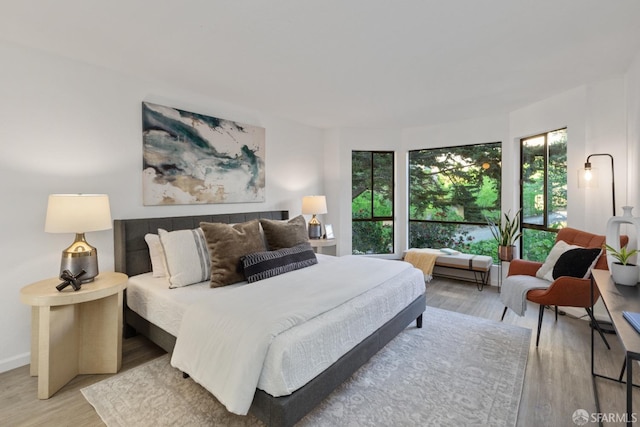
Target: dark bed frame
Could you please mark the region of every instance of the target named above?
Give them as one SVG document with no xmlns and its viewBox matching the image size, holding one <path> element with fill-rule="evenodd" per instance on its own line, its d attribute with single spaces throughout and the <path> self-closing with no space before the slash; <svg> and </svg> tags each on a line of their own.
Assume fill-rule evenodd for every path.
<svg viewBox="0 0 640 427">
<path fill-rule="evenodd" d="M 269 426 L 292 426 L 302 418 L 414 320 L 418 328 L 422 328 L 422 314 L 426 307 L 425 295 L 421 295 L 394 317 L 304 386 L 288 396 L 274 397 L 257 388 L 251 407 L 250 412 Z M 114 221 L 114 236 L 115 270 L 131 276 L 152 271 L 149 253 L 144 237 L 148 233 L 157 233 L 159 227 L 168 231 L 197 228 L 201 222 L 238 223 L 260 218 L 280 220 L 289 219 L 288 211 L 266 211 L 247 213 L 117 220 Z M 177 338 L 146 320 L 128 308 L 125 302 L 124 307 L 125 338 L 138 333 L 145 336 L 168 352 L 172 352 Z"/>
</svg>

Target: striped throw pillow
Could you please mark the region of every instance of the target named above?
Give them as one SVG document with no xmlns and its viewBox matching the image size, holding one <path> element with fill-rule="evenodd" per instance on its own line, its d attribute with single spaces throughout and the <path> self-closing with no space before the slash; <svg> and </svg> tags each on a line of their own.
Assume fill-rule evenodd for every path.
<svg viewBox="0 0 640 427">
<path fill-rule="evenodd" d="M 259 252 L 247 255 L 241 258 L 246 279 L 250 283 L 279 275 L 288 272 L 304 268 L 318 263 L 317 259 L 309 243 L 305 243 L 289 248 L 285 248 L 273 251 Z"/>
<path fill-rule="evenodd" d="M 167 271 L 169 278 L 170 288 L 175 288 L 182 287 L 209 280 L 211 275 L 210 259 L 205 238 L 202 229 L 198 228 L 197 229 L 187 230 L 168 231 L 161 229 L 157 230 L 165 253 Z"/>
</svg>

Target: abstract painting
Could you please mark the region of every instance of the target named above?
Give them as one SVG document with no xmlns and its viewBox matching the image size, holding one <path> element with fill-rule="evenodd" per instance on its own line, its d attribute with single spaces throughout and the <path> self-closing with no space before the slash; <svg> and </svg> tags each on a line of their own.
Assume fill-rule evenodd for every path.
<svg viewBox="0 0 640 427">
<path fill-rule="evenodd" d="M 265 202 L 265 128 L 241 124 L 233 121 L 198 114 L 164 106 L 142 102 L 143 141 L 143 205 L 167 205 L 256 202 Z"/>
</svg>

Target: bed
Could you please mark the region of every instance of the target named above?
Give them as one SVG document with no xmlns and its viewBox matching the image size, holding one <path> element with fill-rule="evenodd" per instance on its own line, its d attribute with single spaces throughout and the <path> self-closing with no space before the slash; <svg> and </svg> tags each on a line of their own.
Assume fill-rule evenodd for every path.
<svg viewBox="0 0 640 427">
<path fill-rule="evenodd" d="M 149 277 L 151 263 L 147 244 L 143 237 L 148 233 L 156 233 L 159 227 L 168 231 L 197 228 L 201 222 L 239 223 L 260 218 L 275 220 L 288 220 L 288 211 L 267 211 L 235 214 L 116 220 L 114 224 L 115 270 L 131 276 L 129 293 L 125 307 L 125 337 L 137 333 L 144 335 L 170 353 L 176 344 L 177 324 L 181 314 L 165 315 L 163 309 L 148 310 L 147 302 L 140 303 L 141 297 L 136 285 L 130 286 L 137 282 L 154 284 L 154 280 Z M 415 319 L 417 327 L 421 327 L 425 302 L 424 287 L 421 294 L 405 304 L 383 324 L 374 330 L 310 380 L 289 394 L 275 397 L 257 387 L 249 411 L 268 425 L 279 426 L 293 425 L 312 409 L 325 397 L 361 366 L 374 354 Z M 174 290 L 184 294 L 193 291 L 183 304 L 188 305 L 189 298 L 197 300 L 197 292 L 206 292 L 207 285 L 190 289 L 164 290 L 165 294 Z M 335 262 L 329 257 L 318 255 L 320 265 Z M 274 341 L 274 348 L 289 345 Z M 385 301 L 390 298 L 388 294 L 377 298 Z M 291 385 L 285 380 L 281 387 L 285 389 Z M 395 295 L 393 288 L 378 292 L 391 292 Z M 130 305 L 135 306 L 139 313 L 131 309 Z M 396 286 L 390 279 L 388 286 Z M 349 313 L 341 315 L 347 320 Z"/>
</svg>

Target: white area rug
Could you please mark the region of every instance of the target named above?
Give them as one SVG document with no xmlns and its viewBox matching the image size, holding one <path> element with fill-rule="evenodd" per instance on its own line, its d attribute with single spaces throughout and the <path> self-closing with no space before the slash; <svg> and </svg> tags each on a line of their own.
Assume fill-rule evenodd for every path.
<svg viewBox="0 0 640 427">
<path fill-rule="evenodd" d="M 529 349 L 531 330 L 443 310 L 427 307 L 422 330 L 410 326 L 384 348 L 302 420 L 297 425 L 305 426 L 515 426 Z M 107 426 L 261 426 L 261 422 L 252 416 L 242 417 L 231 414 L 208 392 L 190 379 L 183 379 L 181 373 L 170 366 L 169 356 L 165 355 L 148 363 L 83 389 L 82 393 L 94 407 Z"/>
</svg>

